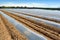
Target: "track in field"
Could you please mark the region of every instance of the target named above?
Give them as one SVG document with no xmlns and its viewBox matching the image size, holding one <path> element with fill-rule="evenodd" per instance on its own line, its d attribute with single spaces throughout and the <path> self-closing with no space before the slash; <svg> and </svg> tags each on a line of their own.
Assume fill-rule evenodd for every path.
<svg viewBox="0 0 60 40">
<path fill-rule="evenodd" d="M 19 16 L 15 14 L 12 14 L 6 11 L 3 10 L 1 11 L 13 18 L 27 26 L 29 28 L 30 28 L 35 31 L 39 33 L 41 33 L 49 38 L 53 40 L 58 40 L 56 39 L 60 40 L 60 29 L 58 28 L 53 27 L 49 25 L 42 23 L 38 23 L 33 20 L 28 19 L 23 16 Z M 50 28 L 50 29 L 49 30 L 49 28 Z M 52 28 L 53 28 L 53 29 L 52 30 Z"/>
<path fill-rule="evenodd" d="M 34 17 L 47 20 L 52 21 L 58 23 L 60 23 L 60 21 L 54 18 L 49 18 L 41 16 L 39 16 L 28 14 L 18 12 L 9 10 L 9 11 L 14 12 L 18 14 L 22 14 Z"/>
<path fill-rule="evenodd" d="M 1 22 L 0 23 L 2 24 L 1 28 L 2 26 L 2 30 L 1 29 L 2 33 L 0 34 L 2 34 L 0 39 L 3 40 L 27 40 L 27 38 L 26 38 L 19 32 L 18 32 L 14 26 L 15 25 L 12 25 L 9 21 L 8 23 L 8 19 L 7 21 L 0 13 L 0 20 Z M 5 28 L 5 29 L 4 30 L 3 28 Z M 5 30 L 6 29 L 6 33 Z M 8 31 L 8 35 L 7 33 Z M 3 34 L 4 34 L 4 35 L 3 36 Z M 8 38 L 7 39 L 7 37 L 8 37 Z"/>
</svg>

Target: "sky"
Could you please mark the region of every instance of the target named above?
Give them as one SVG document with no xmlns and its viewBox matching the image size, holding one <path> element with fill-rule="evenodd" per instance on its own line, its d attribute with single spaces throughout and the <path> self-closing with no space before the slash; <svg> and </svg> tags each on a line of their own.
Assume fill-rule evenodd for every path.
<svg viewBox="0 0 60 40">
<path fill-rule="evenodd" d="M 53 8 L 60 7 L 60 0 L 0 0 L 0 6 L 21 6 L 25 7 L 23 6 L 32 7 L 52 7 Z"/>
</svg>

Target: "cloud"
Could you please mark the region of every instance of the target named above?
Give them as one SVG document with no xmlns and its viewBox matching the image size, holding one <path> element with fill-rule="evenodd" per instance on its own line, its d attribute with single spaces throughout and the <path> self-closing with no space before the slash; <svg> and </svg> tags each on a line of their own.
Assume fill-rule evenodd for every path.
<svg viewBox="0 0 60 40">
<path fill-rule="evenodd" d="M 0 6 L 22 6 L 33 7 L 54 7 L 52 8 L 56 7 L 55 8 L 60 6 L 58 5 L 49 5 L 45 3 L 19 3 L 19 4 L 8 2 L 10 3 L 2 4 Z"/>
</svg>

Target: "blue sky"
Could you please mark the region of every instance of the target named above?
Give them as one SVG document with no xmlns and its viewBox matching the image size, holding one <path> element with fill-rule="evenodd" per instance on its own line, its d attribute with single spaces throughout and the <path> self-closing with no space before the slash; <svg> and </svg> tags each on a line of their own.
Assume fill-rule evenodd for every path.
<svg viewBox="0 0 60 40">
<path fill-rule="evenodd" d="M 2 5 L 7 6 L 22 6 L 35 7 L 60 7 L 60 0 L 0 0 L 0 6 L 4 6 Z"/>
</svg>

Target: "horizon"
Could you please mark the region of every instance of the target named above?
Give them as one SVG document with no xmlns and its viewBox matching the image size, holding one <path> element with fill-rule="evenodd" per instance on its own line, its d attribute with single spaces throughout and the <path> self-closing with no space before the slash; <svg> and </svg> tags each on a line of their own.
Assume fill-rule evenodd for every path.
<svg viewBox="0 0 60 40">
<path fill-rule="evenodd" d="M 28 7 L 42 7 L 55 8 L 59 8 L 60 7 L 59 3 L 60 5 L 60 0 L 0 0 L 0 6 L 8 6 L 6 7 L 11 6 L 17 6 L 22 7 L 20 6 L 25 7 L 25 6 Z"/>
</svg>

